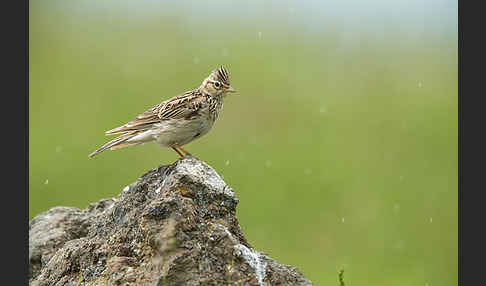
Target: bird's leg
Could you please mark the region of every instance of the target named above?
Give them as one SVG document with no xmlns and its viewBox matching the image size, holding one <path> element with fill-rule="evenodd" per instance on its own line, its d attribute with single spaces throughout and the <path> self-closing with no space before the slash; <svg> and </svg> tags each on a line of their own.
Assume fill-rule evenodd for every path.
<svg viewBox="0 0 486 286">
<path fill-rule="evenodd" d="M 177 147 L 187 155 L 193 156 L 190 154 L 190 153 L 177 144 L 174 144 L 175 147 Z"/>
<path fill-rule="evenodd" d="M 180 152 L 179 150 L 178 150 L 173 146 L 170 147 L 177 152 L 180 156 L 180 157 L 184 157 Z"/>
</svg>

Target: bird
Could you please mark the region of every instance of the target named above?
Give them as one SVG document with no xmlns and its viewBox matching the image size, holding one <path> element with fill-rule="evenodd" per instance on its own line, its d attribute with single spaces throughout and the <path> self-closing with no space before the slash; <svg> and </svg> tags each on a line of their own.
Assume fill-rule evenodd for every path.
<svg viewBox="0 0 486 286">
<path fill-rule="evenodd" d="M 180 147 L 199 138 L 208 133 L 217 119 L 223 106 L 223 101 L 226 96 L 237 91 L 230 84 L 229 74 L 225 66 L 221 66 L 214 70 L 206 77 L 198 88 L 183 93 L 166 100 L 158 104 L 137 116 L 136 118 L 121 126 L 104 132 L 108 135 L 120 134 L 119 136 L 103 145 L 95 151 L 87 156 L 91 158 L 108 149 L 112 150 L 141 144 L 154 141 L 159 145 L 163 147 L 169 147 L 178 153 L 179 156 L 184 157 L 180 150 L 186 155 L 192 155 L 182 147 Z"/>
</svg>

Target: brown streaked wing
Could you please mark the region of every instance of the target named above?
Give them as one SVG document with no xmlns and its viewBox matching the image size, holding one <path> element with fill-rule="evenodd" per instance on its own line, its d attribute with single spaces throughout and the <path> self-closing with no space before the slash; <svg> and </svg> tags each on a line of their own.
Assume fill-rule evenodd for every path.
<svg viewBox="0 0 486 286">
<path fill-rule="evenodd" d="M 165 101 L 159 104 L 139 115 L 133 120 L 122 126 L 106 131 L 105 134 L 108 135 L 122 133 L 137 130 L 147 130 L 151 128 L 154 123 L 157 123 L 164 119 L 177 118 L 181 118 L 187 113 L 193 111 L 192 109 L 186 107 L 199 97 L 199 94 L 194 91 L 189 91 Z"/>
<path fill-rule="evenodd" d="M 183 118 L 187 116 L 192 113 L 200 107 L 205 98 L 199 93 L 194 93 L 189 96 L 184 97 L 176 99 L 165 104 L 159 107 L 158 116 L 162 119 L 176 119 Z"/>
</svg>

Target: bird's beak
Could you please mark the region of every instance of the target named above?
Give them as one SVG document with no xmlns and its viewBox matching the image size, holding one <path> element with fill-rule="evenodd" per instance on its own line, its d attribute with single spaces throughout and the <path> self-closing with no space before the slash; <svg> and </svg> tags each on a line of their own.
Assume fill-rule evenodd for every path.
<svg viewBox="0 0 486 286">
<path fill-rule="evenodd" d="M 226 87 L 226 92 L 230 92 L 234 93 L 237 91 L 235 89 L 230 86 L 227 88 Z"/>
</svg>

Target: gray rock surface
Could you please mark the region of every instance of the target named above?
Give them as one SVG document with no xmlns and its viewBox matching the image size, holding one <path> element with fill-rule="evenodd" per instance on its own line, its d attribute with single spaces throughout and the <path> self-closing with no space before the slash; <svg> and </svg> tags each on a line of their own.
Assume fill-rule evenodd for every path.
<svg viewBox="0 0 486 286">
<path fill-rule="evenodd" d="M 94 203 L 83 210 L 67 207 L 56 207 L 37 216 L 29 223 L 29 285 L 148 285 L 152 286 L 179 285 L 312 285 L 297 268 L 280 264 L 263 253 L 255 250 L 244 237 L 235 214 L 238 200 L 234 192 L 211 167 L 194 157 L 186 156 L 173 164 L 156 168 L 141 176 L 138 181 L 125 188 L 119 196 Z"/>
</svg>

